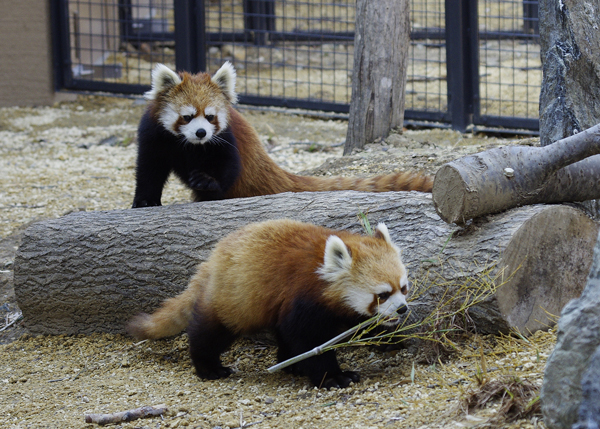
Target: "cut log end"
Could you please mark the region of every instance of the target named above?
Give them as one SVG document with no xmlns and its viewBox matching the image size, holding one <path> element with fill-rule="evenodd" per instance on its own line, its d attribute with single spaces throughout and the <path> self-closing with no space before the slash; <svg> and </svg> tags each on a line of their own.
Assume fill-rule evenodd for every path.
<svg viewBox="0 0 600 429">
<path fill-rule="evenodd" d="M 435 209 L 439 216 L 447 223 L 455 223 L 463 226 L 467 219 L 463 219 L 463 215 L 465 211 L 466 199 L 472 196 L 465 193 L 463 188 L 459 185 L 463 183 L 462 177 L 459 171 L 450 164 L 445 164 L 436 173 L 432 191 L 432 197 Z"/>
<path fill-rule="evenodd" d="M 512 237 L 503 254 L 500 264 L 506 282 L 499 287 L 496 296 L 498 307 L 509 326 L 525 335 L 553 326 L 558 318 L 561 310 L 567 302 L 581 294 L 590 269 L 594 247 L 598 231 L 598 225 L 576 208 L 565 206 L 552 206 L 529 219 Z"/>
</svg>

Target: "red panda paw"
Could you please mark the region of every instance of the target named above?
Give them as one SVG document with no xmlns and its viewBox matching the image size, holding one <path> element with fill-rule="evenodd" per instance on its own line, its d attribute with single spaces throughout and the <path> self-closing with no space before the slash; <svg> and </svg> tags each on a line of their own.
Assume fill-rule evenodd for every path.
<svg viewBox="0 0 600 429">
<path fill-rule="evenodd" d="M 202 191 L 217 192 L 221 191 L 221 187 L 219 183 L 216 179 L 201 171 L 197 170 L 193 170 L 190 174 L 188 182 L 189 186 L 193 189 L 198 191 Z"/>
<path fill-rule="evenodd" d="M 202 369 L 196 368 L 196 373 L 199 378 L 210 380 L 214 380 L 218 379 L 225 378 L 232 374 L 233 370 L 230 368 L 222 366 L 218 367 Z"/>
<path fill-rule="evenodd" d="M 328 389 L 335 388 L 344 388 L 349 386 L 351 382 L 357 383 L 360 379 L 360 375 L 356 372 L 350 371 L 345 371 L 330 377 L 324 379 L 320 387 Z"/>
</svg>

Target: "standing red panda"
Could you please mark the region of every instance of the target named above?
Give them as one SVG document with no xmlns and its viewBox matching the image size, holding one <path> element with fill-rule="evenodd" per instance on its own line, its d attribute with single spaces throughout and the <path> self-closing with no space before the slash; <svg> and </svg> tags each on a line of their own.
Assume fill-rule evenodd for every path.
<svg viewBox="0 0 600 429">
<path fill-rule="evenodd" d="M 236 337 L 268 328 L 275 331 L 278 344 L 278 358 L 280 362 L 314 348 L 352 326 L 377 314 L 391 318 L 387 323 L 394 326 L 397 316 L 407 310 L 406 297 L 410 285 L 398 248 L 394 245 L 384 224 L 379 224 L 372 238 L 285 219 L 250 224 L 228 235 L 218 243 L 207 261 L 199 265 L 186 290 L 176 297 L 166 300 L 153 315 L 141 314 L 128 323 L 127 331 L 139 339 L 173 336 L 188 327 L 190 354 L 198 376 L 209 379 L 227 377 L 232 371 L 221 364 L 220 354 L 228 348 Z M 358 373 L 340 370 L 333 350 L 294 364 L 289 370 L 309 377 L 313 384 L 320 387 L 345 387 L 359 380 Z"/>
<path fill-rule="evenodd" d="M 267 154 L 255 130 L 232 106 L 238 100 L 235 91 L 236 71 L 227 61 L 212 77 L 206 73 L 190 74 L 185 72 L 178 74 L 161 64 L 156 66 L 152 74 L 152 89 L 145 94 L 150 103 L 140 122 L 138 130 L 138 151 L 136 175 L 136 188 L 133 207 L 160 206 L 162 191 L 170 172 L 174 172 L 193 192 L 194 201 L 202 201 L 273 194 L 285 192 L 352 190 L 378 192 L 408 190 L 431 192 L 432 177 L 410 173 L 397 173 L 369 178 L 318 177 L 298 176 L 281 169 Z"/>
</svg>

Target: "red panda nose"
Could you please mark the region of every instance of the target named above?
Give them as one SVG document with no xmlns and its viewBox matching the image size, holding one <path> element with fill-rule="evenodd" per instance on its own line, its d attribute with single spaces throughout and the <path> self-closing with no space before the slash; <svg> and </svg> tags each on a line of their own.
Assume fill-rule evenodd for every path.
<svg viewBox="0 0 600 429">
<path fill-rule="evenodd" d="M 406 312 L 407 311 L 407 307 L 406 305 L 402 305 L 396 309 L 396 313 L 398 314 L 402 314 Z"/>
<path fill-rule="evenodd" d="M 195 134 L 196 134 L 197 137 L 201 139 L 205 137 L 207 133 L 206 133 L 205 129 L 198 129 Z"/>
</svg>

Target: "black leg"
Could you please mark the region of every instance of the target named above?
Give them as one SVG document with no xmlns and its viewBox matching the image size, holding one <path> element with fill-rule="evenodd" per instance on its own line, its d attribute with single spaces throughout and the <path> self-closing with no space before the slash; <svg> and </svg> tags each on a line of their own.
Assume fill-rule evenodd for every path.
<svg viewBox="0 0 600 429">
<path fill-rule="evenodd" d="M 188 328 L 188 332 L 191 358 L 196 370 L 198 377 L 206 379 L 216 379 L 228 377 L 233 371 L 229 368 L 225 367 L 221 364 L 220 355 L 229 347 L 236 337 L 219 322 L 207 319 L 197 312 L 195 312 L 193 319 Z"/>
<path fill-rule="evenodd" d="M 293 310 L 281 321 L 277 328 L 279 347 L 278 359 L 296 356 L 310 350 L 322 344 L 341 332 L 345 326 L 346 321 L 341 319 L 326 309 L 309 301 L 298 300 L 294 305 Z M 336 358 L 335 351 L 330 351 L 301 361 L 294 365 L 290 372 L 308 376 L 313 384 L 318 387 L 330 388 L 335 387 L 341 388 L 346 387 L 352 382 L 358 382 L 360 378 L 358 373 L 350 371 L 341 371 Z"/>
</svg>

